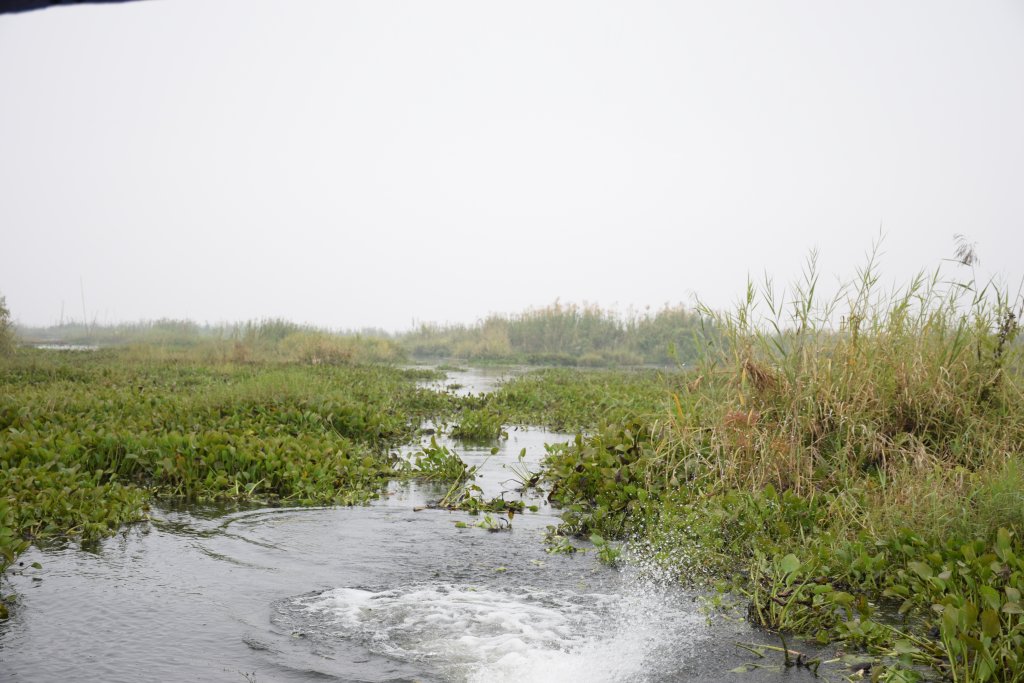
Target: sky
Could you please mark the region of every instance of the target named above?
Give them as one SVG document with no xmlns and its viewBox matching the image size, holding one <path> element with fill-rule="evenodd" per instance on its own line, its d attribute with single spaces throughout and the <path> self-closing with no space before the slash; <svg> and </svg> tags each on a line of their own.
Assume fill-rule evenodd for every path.
<svg viewBox="0 0 1024 683">
<path fill-rule="evenodd" d="M 0 293 L 22 325 L 45 325 L 73 319 L 104 323 L 175 317 L 213 323 L 275 317 L 337 329 L 374 327 L 399 331 L 422 322 L 462 322 L 563 302 L 591 303 L 625 312 L 699 300 L 715 308 L 729 308 L 743 293 L 747 277 L 792 281 L 816 248 L 823 286 L 852 276 L 881 236 L 881 271 L 897 284 L 953 255 L 955 233 L 977 243 L 979 278 L 996 278 L 1015 292 L 1024 276 L 1024 3 L 1013 1 L 717 2 L 481 1 L 155 0 L 137 3 L 68 7 L 0 17 Z"/>
</svg>

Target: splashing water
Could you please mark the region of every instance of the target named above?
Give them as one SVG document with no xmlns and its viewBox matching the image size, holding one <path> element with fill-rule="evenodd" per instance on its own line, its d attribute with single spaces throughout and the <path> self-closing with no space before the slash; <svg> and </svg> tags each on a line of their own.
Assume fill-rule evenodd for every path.
<svg viewBox="0 0 1024 683">
<path fill-rule="evenodd" d="M 543 591 L 528 587 L 516 592 L 449 584 L 431 584 L 377 591 L 343 587 L 295 599 L 289 611 L 305 621 L 306 629 L 357 642 L 370 651 L 402 661 L 426 664 L 447 680 L 480 681 L 611 681 L 652 680 L 669 673 L 669 667 L 678 665 L 681 655 L 703 638 L 702 624 L 694 610 L 675 609 L 666 593 L 634 591 L 616 595 Z"/>
</svg>

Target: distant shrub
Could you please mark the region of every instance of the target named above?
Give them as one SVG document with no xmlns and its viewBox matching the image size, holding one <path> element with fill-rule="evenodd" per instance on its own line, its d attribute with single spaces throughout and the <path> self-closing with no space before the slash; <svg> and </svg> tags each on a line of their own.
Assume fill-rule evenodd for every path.
<svg viewBox="0 0 1024 683">
<path fill-rule="evenodd" d="M 14 328 L 10 312 L 6 304 L 6 298 L 0 294 L 0 355 L 7 355 L 13 352 L 15 343 Z"/>
<path fill-rule="evenodd" d="M 700 356 L 709 336 L 716 334 L 712 321 L 707 315 L 679 306 L 667 306 L 655 312 L 635 313 L 624 316 L 592 305 L 562 304 L 556 301 L 553 305 L 508 316 L 492 315 L 474 325 L 424 325 L 399 337 L 403 348 L 413 357 L 452 358 L 535 364 L 594 367 L 620 365 L 695 363 Z"/>
<path fill-rule="evenodd" d="M 607 359 L 601 354 L 593 352 L 589 352 L 581 355 L 577 360 L 577 364 L 582 367 L 604 367 L 608 365 Z"/>
<path fill-rule="evenodd" d="M 209 363 L 235 363 L 240 364 L 269 362 L 331 365 L 402 361 L 406 353 L 380 330 L 371 330 L 367 333 L 334 332 L 281 319 L 268 319 L 216 325 L 203 325 L 187 320 L 160 319 L 133 323 L 121 323 L 110 325 L 69 323 L 43 328 L 20 328 L 22 337 L 38 342 L 87 345 L 102 347 L 118 347 L 131 350 L 127 356 L 139 360 L 185 360 Z"/>
</svg>

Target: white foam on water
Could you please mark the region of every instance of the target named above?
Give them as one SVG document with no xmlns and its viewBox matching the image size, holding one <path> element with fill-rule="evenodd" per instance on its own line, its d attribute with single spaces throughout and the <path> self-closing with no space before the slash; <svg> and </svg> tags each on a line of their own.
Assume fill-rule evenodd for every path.
<svg viewBox="0 0 1024 683">
<path fill-rule="evenodd" d="M 447 679 L 471 682 L 530 681 L 644 681 L 685 656 L 685 648 L 701 638 L 702 621 L 693 609 L 678 610 L 658 591 L 636 591 L 621 595 L 546 592 L 527 588 L 514 592 L 454 585 L 424 585 L 375 592 L 353 588 L 338 588 L 305 600 L 305 608 L 324 617 L 336 636 L 356 640 L 373 651 L 405 661 L 427 663 Z"/>
</svg>

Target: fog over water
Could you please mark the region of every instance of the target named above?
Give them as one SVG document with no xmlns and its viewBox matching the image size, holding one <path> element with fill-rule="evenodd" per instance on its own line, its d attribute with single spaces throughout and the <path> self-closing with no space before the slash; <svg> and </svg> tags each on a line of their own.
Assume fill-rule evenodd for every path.
<svg viewBox="0 0 1024 683">
<path fill-rule="evenodd" d="M 690 301 L 695 293 L 712 306 L 727 306 L 741 294 L 747 274 L 796 277 L 810 248 L 819 247 L 824 282 L 853 271 L 883 229 L 883 270 L 900 280 L 953 254 L 955 232 L 979 243 L 980 278 L 1000 273 L 1014 291 L 1024 273 L 1024 5 L 1018 2 L 715 2 L 273 2 L 265 0 L 166 0 L 64 8 L 0 17 L 0 290 L 18 321 L 33 326 L 84 315 L 99 323 L 175 316 L 213 322 L 275 316 L 331 327 L 405 329 L 415 321 L 460 321 L 562 301 L 588 301 L 621 309 Z"/>
</svg>

